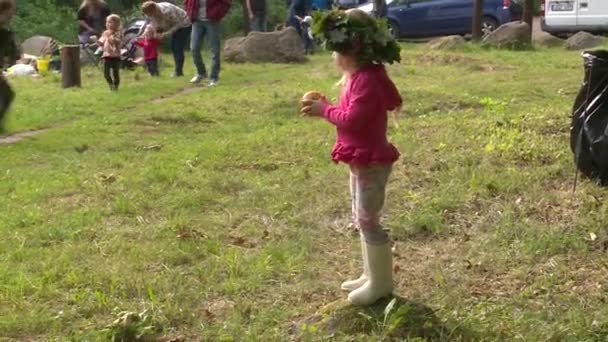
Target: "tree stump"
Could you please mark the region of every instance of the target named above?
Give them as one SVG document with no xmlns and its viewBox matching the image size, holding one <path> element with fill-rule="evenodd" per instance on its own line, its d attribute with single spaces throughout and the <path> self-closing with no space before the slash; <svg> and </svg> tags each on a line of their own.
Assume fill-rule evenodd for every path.
<svg viewBox="0 0 608 342">
<path fill-rule="evenodd" d="M 76 45 L 70 46 L 64 46 L 61 50 L 61 56 L 62 64 L 61 68 L 62 78 L 62 84 L 63 88 L 76 87 L 81 87 L 81 79 L 80 56 L 80 47 Z"/>
</svg>

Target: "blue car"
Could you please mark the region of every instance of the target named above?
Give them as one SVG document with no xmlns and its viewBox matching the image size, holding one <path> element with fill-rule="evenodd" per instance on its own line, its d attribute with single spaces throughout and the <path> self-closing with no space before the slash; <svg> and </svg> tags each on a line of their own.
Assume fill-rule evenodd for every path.
<svg viewBox="0 0 608 342">
<path fill-rule="evenodd" d="M 398 38 L 419 38 L 449 35 L 466 35 L 472 32 L 473 0 L 387 0 L 387 18 L 389 22 L 391 33 Z M 510 10 L 512 5 L 510 0 L 484 0 L 482 28 L 485 35 L 511 20 Z M 373 9 L 373 4 L 369 3 L 358 7 L 367 13 L 371 13 Z"/>
</svg>

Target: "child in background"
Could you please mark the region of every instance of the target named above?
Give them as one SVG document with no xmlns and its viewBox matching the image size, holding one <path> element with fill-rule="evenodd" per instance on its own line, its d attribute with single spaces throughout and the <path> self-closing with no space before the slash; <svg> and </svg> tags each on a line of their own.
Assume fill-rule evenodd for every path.
<svg viewBox="0 0 608 342">
<path fill-rule="evenodd" d="M 337 128 L 337 140 L 332 153 L 332 160 L 347 164 L 350 169 L 351 194 L 356 224 L 359 228 L 363 260 L 363 274 L 358 279 L 342 283 L 342 289 L 349 291 L 348 300 L 355 305 L 371 305 L 379 299 L 390 295 L 393 290 L 391 241 L 380 223 L 380 212 L 384 204 L 386 188 L 393 164 L 399 157 L 399 151 L 387 140 L 387 112 L 395 110 L 401 106 L 402 100 L 398 91 L 386 72 L 384 64 L 400 61 L 400 47 L 390 36 L 385 22 L 377 21 L 359 9 L 346 12 L 332 11 L 319 16 L 321 24 L 314 33 L 325 41 L 325 45 L 334 52 L 336 63 L 345 76 L 344 88 L 339 104 L 333 105 L 325 98 L 302 101 L 302 113 L 311 117 L 322 117 Z"/>
<path fill-rule="evenodd" d="M 158 48 L 160 44 L 161 40 L 157 34 L 155 29 L 152 25 L 148 25 L 145 30 L 143 38 L 138 39 L 134 44 L 143 48 L 146 67 L 151 76 L 159 76 L 158 61 Z"/>
<path fill-rule="evenodd" d="M 112 91 L 117 91 L 120 83 L 121 51 L 122 36 L 121 33 L 121 19 L 118 15 L 112 14 L 106 18 L 106 29 L 97 43 L 103 48 L 103 53 L 102 57 L 104 61 L 104 76 L 108 83 Z"/>
<path fill-rule="evenodd" d="M 15 94 L 7 82 L 2 75 L 2 71 L 6 65 L 5 62 L 8 62 L 8 66 L 13 65 L 19 57 L 19 52 L 15 40 L 13 32 L 9 30 L 8 26 L 15 13 L 15 0 L 0 0 L 0 132 L 4 131 L 3 124 L 3 120 L 10 107 L 10 106 L 14 99 Z"/>
<path fill-rule="evenodd" d="M 314 38 L 312 30 L 313 17 L 309 16 L 305 16 L 304 18 L 296 17 L 300 21 L 301 27 L 302 37 L 304 41 L 305 45 L 305 54 L 313 54 L 314 46 Z"/>
</svg>

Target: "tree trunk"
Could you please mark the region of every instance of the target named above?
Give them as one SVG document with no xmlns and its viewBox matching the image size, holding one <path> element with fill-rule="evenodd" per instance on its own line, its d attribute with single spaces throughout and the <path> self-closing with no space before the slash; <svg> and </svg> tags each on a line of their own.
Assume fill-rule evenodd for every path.
<svg viewBox="0 0 608 342">
<path fill-rule="evenodd" d="M 61 62 L 62 84 L 63 88 L 76 87 L 81 87 L 81 78 L 80 55 L 80 47 L 77 45 L 70 46 L 64 46 L 61 50 Z"/>
<path fill-rule="evenodd" d="M 250 31 L 249 11 L 248 10 L 246 0 L 242 0 L 243 18 L 243 20 L 244 32 L 246 36 Z"/>
<path fill-rule="evenodd" d="M 534 10 L 534 0 L 524 0 L 524 5 L 522 18 L 523 22 L 527 23 L 529 25 L 530 29 L 530 34 L 528 38 L 528 43 L 531 43 L 532 37 L 533 26 Z"/>
<path fill-rule="evenodd" d="M 482 10 L 483 8 L 483 0 L 474 0 L 474 9 L 472 25 L 472 37 L 473 41 L 478 42 L 483 38 L 482 24 L 483 14 Z"/>
</svg>

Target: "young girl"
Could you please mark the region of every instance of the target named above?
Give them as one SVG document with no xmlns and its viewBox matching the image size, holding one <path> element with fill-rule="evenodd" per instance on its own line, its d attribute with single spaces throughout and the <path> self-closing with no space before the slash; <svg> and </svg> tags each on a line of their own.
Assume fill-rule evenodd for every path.
<svg viewBox="0 0 608 342">
<path fill-rule="evenodd" d="M 2 71 L 5 65 L 5 61 L 8 61 L 9 66 L 15 63 L 18 58 L 18 49 L 14 38 L 14 34 L 7 28 L 10 22 L 15 13 L 15 4 L 14 0 L 0 0 L 0 132 L 3 132 L 3 118 L 8 111 L 15 95 L 8 83 L 2 76 Z"/>
<path fill-rule="evenodd" d="M 104 69 L 104 76 L 108 83 L 112 91 L 117 91 L 120 83 L 120 75 L 119 75 L 121 64 L 121 46 L 122 38 L 120 30 L 121 28 L 121 20 L 118 15 L 112 14 L 106 18 L 106 30 L 98 41 L 98 43 L 103 49 Z"/>
<path fill-rule="evenodd" d="M 354 216 L 360 232 L 363 261 L 363 273 L 359 279 L 342 283 L 342 289 L 350 292 L 348 298 L 351 303 L 358 305 L 371 305 L 381 298 L 389 295 L 393 292 L 391 248 L 389 238 L 380 223 L 380 212 L 384 203 L 386 186 L 393 163 L 399 158 L 399 152 L 387 139 L 387 113 L 401 106 L 402 101 L 398 91 L 388 76 L 383 64 L 400 61 L 399 46 L 389 35 L 385 22 L 377 22 L 359 9 L 346 12 L 332 11 L 322 16 L 315 32 L 334 53 L 336 63 L 345 76 L 344 88 L 339 104 L 333 105 L 325 99 L 303 101 L 302 114 L 313 117 L 322 117 L 337 128 L 337 140 L 332 153 L 332 160 L 349 165 Z"/>
<path fill-rule="evenodd" d="M 146 67 L 149 72 L 151 76 L 159 76 L 158 63 L 158 47 L 161 41 L 154 28 L 152 25 L 148 25 L 144 32 L 144 36 L 142 39 L 138 39 L 135 43 L 135 45 L 142 47 L 144 51 L 144 58 L 146 65 Z"/>
</svg>

